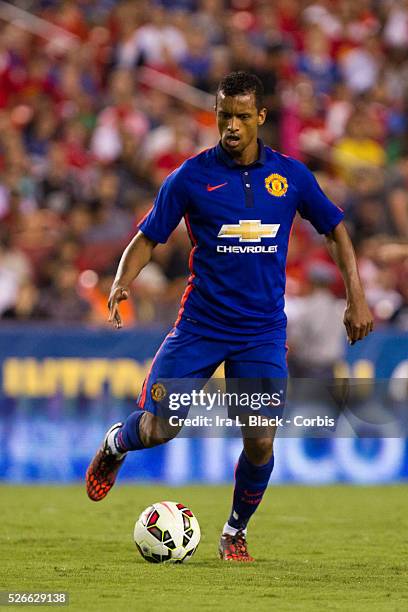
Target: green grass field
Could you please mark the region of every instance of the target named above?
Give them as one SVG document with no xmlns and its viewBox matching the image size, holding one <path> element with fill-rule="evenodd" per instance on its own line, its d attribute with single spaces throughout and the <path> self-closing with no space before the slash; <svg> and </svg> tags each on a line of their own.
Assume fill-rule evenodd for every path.
<svg viewBox="0 0 408 612">
<path fill-rule="evenodd" d="M 408 488 L 404 486 L 370 487 L 271 487 L 253 522 L 249 534 L 250 551 L 258 561 L 247 565 L 224 563 L 217 559 L 217 540 L 229 508 L 231 492 L 229 487 L 191 487 L 185 488 L 117 486 L 105 501 L 95 503 L 89 502 L 82 487 L 4 487 L 0 488 L 1 504 L 1 537 L 0 588 L 4 590 L 45 591 L 64 590 L 70 592 L 69 610 L 88 611 L 146 611 L 169 610 L 186 611 L 297 610 L 306 611 L 335 610 L 400 611 L 408 609 Z M 200 521 L 202 532 L 201 544 L 194 558 L 186 565 L 151 565 L 141 559 L 132 541 L 133 524 L 142 509 L 153 502 L 165 499 L 182 501 L 193 509 Z"/>
</svg>

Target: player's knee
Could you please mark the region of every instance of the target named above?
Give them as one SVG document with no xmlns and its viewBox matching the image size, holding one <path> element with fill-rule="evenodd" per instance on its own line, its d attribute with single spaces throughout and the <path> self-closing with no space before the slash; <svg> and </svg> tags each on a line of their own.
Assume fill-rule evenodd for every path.
<svg viewBox="0 0 408 612">
<path fill-rule="evenodd" d="M 141 421 L 140 432 L 142 441 L 145 448 L 149 448 L 160 445 L 167 442 L 171 439 L 174 438 L 177 433 L 174 428 L 169 427 L 167 421 L 156 416 L 150 413 L 146 413 Z"/>
<path fill-rule="evenodd" d="M 244 440 L 244 445 L 245 453 L 252 464 L 257 465 L 263 465 L 269 462 L 272 456 L 273 452 L 273 438 L 249 438 Z"/>
</svg>

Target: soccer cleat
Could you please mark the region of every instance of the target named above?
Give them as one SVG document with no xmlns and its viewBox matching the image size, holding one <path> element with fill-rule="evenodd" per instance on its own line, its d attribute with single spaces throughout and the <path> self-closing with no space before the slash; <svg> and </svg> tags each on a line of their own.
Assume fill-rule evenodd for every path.
<svg viewBox="0 0 408 612">
<path fill-rule="evenodd" d="M 95 502 L 104 499 L 114 484 L 118 473 L 124 461 L 127 453 L 119 454 L 112 449 L 112 433 L 123 425 L 123 423 L 116 423 L 106 433 L 102 444 L 100 448 L 97 452 L 89 466 L 86 473 L 86 489 L 88 497 Z"/>
<path fill-rule="evenodd" d="M 250 562 L 254 561 L 254 559 L 248 552 L 246 539 L 244 533 L 239 531 L 233 536 L 225 533 L 221 535 L 219 546 L 219 555 L 222 560 L 227 561 Z"/>
</svg>

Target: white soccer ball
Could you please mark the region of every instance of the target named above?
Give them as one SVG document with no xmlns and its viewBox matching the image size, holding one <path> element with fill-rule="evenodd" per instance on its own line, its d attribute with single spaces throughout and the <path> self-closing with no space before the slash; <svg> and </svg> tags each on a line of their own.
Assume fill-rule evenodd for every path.
<svg viewBox="0 0 408 612">
<path fill-rule="evenodd" d="M 198 521 L 190 509 L 180 502 L 163 501 L 150 506 L 143 511 L 135 524 L 134 533 L 134 540 L 137 548 L 144 559 L 153 563 L 161 563 L 165 562 L 176 563 L 181 563 L 189 560 L 197 548 L 200 541 L 201 534 Z"/>
</svg>

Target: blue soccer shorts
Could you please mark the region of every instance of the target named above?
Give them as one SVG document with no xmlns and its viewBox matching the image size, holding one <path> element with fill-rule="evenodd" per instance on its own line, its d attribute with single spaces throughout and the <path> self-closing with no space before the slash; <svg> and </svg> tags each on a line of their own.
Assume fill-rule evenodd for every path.
<svg viewBox="0 0 408 612">
<path fill-rule="evenodd" d="M 261 386 L 263 391 L 272 393 L 286 381 L 288 374 L 286 357 L 287 353 L 286 339 L 283 332 L 282 337 L 269 340 L 248 340 L 226 341 L 200 336 L 175 327 L 165 338 L 154 358 L 138 399 L 139 407 L 154 414 L 158 414 L 158 403 L 155 399 L 155 385 L 163 381 L 176 379 L 179 390 L 190 392 L 194 384 L 192 379 L 200 379 L 199 388 L 212 376 L 219 366 L 224 362 L 225 379 L 242 379 L 241 391 L 259 391 Z M 182 379 L 189 379 L 184 388 Z"/>
</svg>

